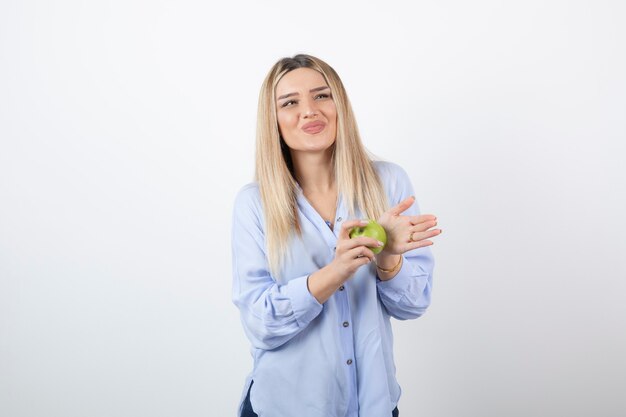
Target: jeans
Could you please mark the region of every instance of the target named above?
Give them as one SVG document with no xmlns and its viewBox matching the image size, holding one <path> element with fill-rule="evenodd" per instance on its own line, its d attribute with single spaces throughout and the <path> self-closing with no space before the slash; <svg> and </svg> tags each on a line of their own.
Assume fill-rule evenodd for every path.
<svg viewBox="0 0 626 417">
<path fill-rule="evenodd" d="M 241 417 L 258 417 L 258 415 L 253 411 L 250 400 L 250 392 L 253 382 L 254 381 L 252 381 L 246 397 L 244 401 Z M 399 417 L 399 412 L 397 406 L 392 412 L 392 417 Z"/>
</svg>

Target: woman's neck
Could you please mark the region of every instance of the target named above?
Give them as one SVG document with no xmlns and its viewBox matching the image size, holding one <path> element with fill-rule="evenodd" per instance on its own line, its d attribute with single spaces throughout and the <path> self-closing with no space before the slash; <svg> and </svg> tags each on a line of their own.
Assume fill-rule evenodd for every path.
<svg viewBox="0 0 626 417">
<path fill-rule="evenodd" d="M 333 163 L 331 150 L 323 153 L 299 152 L 292 152 L 292 157 L 296 179 L 305 194 L 312 193 L 327 193 L 335 190 L 335 180 Z"/>
</svg>

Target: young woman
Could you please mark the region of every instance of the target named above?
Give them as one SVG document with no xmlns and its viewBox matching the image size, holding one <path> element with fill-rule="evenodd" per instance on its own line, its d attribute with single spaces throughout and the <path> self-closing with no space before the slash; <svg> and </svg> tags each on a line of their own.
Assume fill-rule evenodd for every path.
<svg viewBox="0 0 626 417">
<path fill-rule="evenodd" d="M 434 261 L 430 250 L 431 238 L 441 233 L 434 214 L 419 215 L 411 183 L 405 171 L 394 163 L 371 160 L 361 142 L 352 109 L 340 78 L 328 64 L 308 54 L 280 59 L 271 69 L 262 86 L 259 100 L 256 161 L 256 181 L 243 187 L 235 199 L 232 230 L 233 260 L 233 301 L 240 311 L 244 330 L 251 343 L 254 367 L 245 384 L 239 408 L 239 417 L 381 417 L 398 415 L 397 405 L 401 391 L 395 377 L 390 316 L 401 320 L 418 318 L 430 304 Z M 366 224 L 366 219 L 374 219 L 386 230 L 387 242 L 381 252 L 374 254 L 382 243 L 370 237 L 349 237 L 351 229 Z"/>
</svg>

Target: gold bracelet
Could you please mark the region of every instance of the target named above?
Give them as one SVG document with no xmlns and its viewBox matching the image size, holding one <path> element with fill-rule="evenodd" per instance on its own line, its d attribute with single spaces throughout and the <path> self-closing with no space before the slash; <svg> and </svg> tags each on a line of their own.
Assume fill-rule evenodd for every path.
<svg viewBox="0 0 626 417">
<path fill-rule="evenodd" d="M 375 266 L 381 271 L 387 273 L 392 273 L 396 271 L 400 266 L 402 262 L 403 257 L 404 256 L 400 255 L 400 259 L 398 263 L 391 269 L 384 269 L 378 266 L 379 265 Z"/>
</svg>

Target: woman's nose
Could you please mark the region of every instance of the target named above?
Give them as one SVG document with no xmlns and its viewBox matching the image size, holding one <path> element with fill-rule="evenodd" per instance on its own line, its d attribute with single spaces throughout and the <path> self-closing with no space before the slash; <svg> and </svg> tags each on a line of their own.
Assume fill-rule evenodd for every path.
<svg viewBox="0 0 626 417">
<path fill-rule="evenodd" d="M 303 103 L 302 112 L 303 117 L 308 118 L 316 116 L 318 113 L 317 107 L 315 101 L 311 100 L 307 100 Z"/>
</svg>

